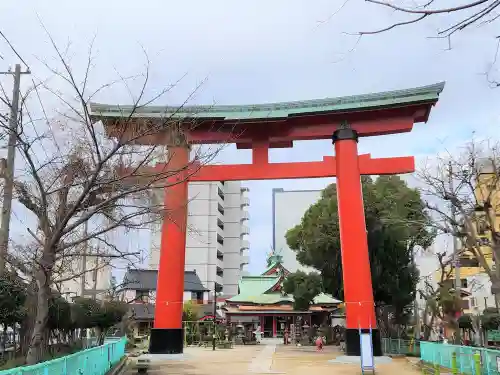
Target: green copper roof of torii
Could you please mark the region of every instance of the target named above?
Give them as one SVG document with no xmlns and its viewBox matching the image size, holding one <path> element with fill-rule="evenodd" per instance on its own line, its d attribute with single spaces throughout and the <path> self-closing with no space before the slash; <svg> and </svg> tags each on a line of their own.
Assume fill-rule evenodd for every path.
<svg viewBox="0 0 500 375">
<path fill-rule="evenodd" d="M 323 99 L 263 104 L 239 105 L 206 105 L 177 107 L 173 106 L 145 106 L 136 108 L 132 117 L 143 118 L 163 118 L 167 117 L 184 118 L 219 118 L 229 120 L 245 120 L 269 118 L 284 118 L 289 116 L 312 113 L 377 109 L 426 102 L 436 102 L 444 87 L 444 82 L 416 88 L 376 93 Z M 93 117 L 128 117 L 133 108 L 129 105 L 111 105 L 95 103 L 89 103 L 90 110 Z"/>
</svg>

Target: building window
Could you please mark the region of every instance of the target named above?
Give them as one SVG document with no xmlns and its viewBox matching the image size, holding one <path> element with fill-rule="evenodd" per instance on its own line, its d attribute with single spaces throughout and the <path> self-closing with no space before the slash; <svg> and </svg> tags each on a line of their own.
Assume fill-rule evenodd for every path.
<svg viewBox="0 0 500 375">
<path fill-rule="evenodd" d="M 149 302 L 150 292 L 149 290 L 137 290 L 136 293 L 136 301 L 141 301 L 139 302 L 147 303 Z"/>
<path fill-rule="evenodd" d="M 461 259 L 460 257 L 460 266 L 463 267 L 479 267 L 479 263 L 477 259 L 473 258 L 462 257 Z"/>
<path fill-rule="evenodd" d="M 477 307 L 477 301 L 476 297 L 471 297 L 470 299 L 470 303 L 471 307 Z"/>
<path fill-rule="evenodd" d="M 221 199 L 224 200 L 224 194 L 223 190 L 219 187 L 218 188 L 218 194 Z"/>
<path fill-rule="evenodd" d="M 218 212 L 222 215 L 224 215 L 224 209 L 220 203 L 218 203 Z"/>
<path fill-rule="evenodd" d="M 485 235 L 488 229 L 488 226 L 484 218 L 478 218 L 477 221 L 477 230 L 479 235 Z"/>
<path fill-rule="evenodd" d="M 461 287 L 463 288 L 467 288 L 468 286 L 467 279 L 461 279 Z"/>
<path fill-rule="evenodd" d="M 464 310 L 468 310 L 470 308 L 469 305 L 469 300 L 462 300 L 462 307 Z"/>
<path fill-rule="evenodd" d="M 224 222 L 219 218 L 217 218 L 217 224 L 220 229 L 224 230 Z"/>
<path fill-rule="evenodd" d="M 203 292 L 198 292 L 192 291 L 191 294 L 191 300 L 196 303 L 199 304 L 203 304 Z"/>
</svg>

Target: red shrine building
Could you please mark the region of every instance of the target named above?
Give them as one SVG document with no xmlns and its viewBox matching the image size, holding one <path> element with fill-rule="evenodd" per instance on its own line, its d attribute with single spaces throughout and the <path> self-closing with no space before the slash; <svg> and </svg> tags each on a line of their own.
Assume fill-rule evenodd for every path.
<svg viewBox="0 0 500 375">
<path fill-rule="evenodd" d="M 285 331 L 291 332 L 298 321 L 300 326 L 306 325 L 310 327 L 314 325 L 319 326 L 324 323 L 330 324 L 330 317 L 333 312 L 338 312 L 341 307 L 341 302 L 330 295 L 323 293 L 315 297 L 310 306 L 308 311 L 296 311 L 293 307 L 293 296 L 285 294 L 282 288 L 283 281 L 290 272 L 283 267 L 281 255 L 272 254 L 268 259 L 268 268 L 260 275 L 242 277 L 239 284 L 239 294 L 226 300 L 225 315 L 228 322 L 235 324 L 250 325 L 254 327 L 259 326 L 265 337 L 283 337 Z"/>
<path fill-rule="evenodd" d="M 385 175 L 411 173 L 415 170 L 414 157 L 373 158 L 368 154 L 358 155 L 358 143 L 362 138 L 410 132 L 415 123 L 427 122 L 432 108 L 437 102 L 444 87 L 444 82 L 418 88 L 316 100 L 247 105 L 183 106 L 178 107 L 89 104 L 92 120 L 102 122 L 109 137 L 142 145 L 160 144 L 168 147 L 169 159 L 167 163 L 141 168 L 141 178 L 152 179 L 162 173 L 166 182 L 165 206 L 170 214 L 163 221 L 154 323 L 149 348 L 151 354 L 183 353 L 182 304 L 183 299 L 188 191 L 188 181 L 228 181 L 336 177 L 346 319 L 345 343 L 347 355 L 360 355 L 360 333 L 371 334 L 374 356 L 382 355 L 380 335 L 376 322 L 360 175 Z M 190 159 L 190 146 L 198 144 L 223 144 L 234 143 L 238 149 L 251 149 L 253 161 L 249 164 L 202 165 Z M 331 139 L 335 155 L 324 156 L 321 161 L 274 163 L 269 160 L 269 150 L 275 148 L 291 148 L 295 141 L 320 140 Z"/>
</svg>

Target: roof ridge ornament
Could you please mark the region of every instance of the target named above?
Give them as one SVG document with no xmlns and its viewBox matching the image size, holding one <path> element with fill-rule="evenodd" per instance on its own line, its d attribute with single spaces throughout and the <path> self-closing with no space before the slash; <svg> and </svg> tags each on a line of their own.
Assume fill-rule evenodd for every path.
<svg viewBox="0 0 500 375">
<path fill-rule="evenodd" d="M 342 120 L 340 123 L 339 129 L 350 129 L 351 127 L 347 120 Z"/>
</svg>

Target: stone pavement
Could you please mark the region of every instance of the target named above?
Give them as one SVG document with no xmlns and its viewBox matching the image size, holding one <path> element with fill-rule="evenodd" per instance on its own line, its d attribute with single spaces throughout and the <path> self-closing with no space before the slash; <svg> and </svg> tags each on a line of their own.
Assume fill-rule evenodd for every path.
<svg viewBox="0 0 500 375">
<path fill-rule="evenodd" d="M 232 349 L 219 349 L 214 352 L 209 348 L 186 348 L 184 360 L 168 360 L 156 365 L 148 371 L 148 374 L 163 375 L 220 375 L 265 374 L 308 375 L 347 375 L 362 374 L 359 365 L 335 364 L 327 361 L 343 354 L 334 347 L 326 347 L 323 352 L 317 353 L 314 347 L 299 347 L 270 344 L 269 345 L 237 346 Z M 376 365 L 376 375 L 415 375 L 421 373 L 405 359 L 393 359 L 392 363 Z M 137 371 L 128 371 L 127 375 L 137 374 Z"/>
</svg>

